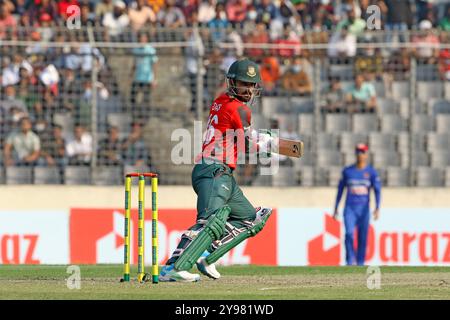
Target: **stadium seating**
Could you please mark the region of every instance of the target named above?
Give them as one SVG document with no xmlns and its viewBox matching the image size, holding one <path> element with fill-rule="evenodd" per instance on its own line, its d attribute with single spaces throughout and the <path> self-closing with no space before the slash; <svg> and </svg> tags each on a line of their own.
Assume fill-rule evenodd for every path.
<svg viewBox="0 0 450 320">
<path fill-rule="evenodd" d="M 75 185 L 90 184 L 91 182 L 91 175 L 90 168 L 88 167 L 70 166 L 66 166 L 64 170 L 64 183 L 67 185 Z"/>
<path fill-rule="evenodd" d="M 444 184 L 444 178 L 443 171 L 444 170 L 427 167 L 417 167 L 416 172 L 416 186 L 421 187 L 434 187 L 443 186 Z"/>
<path fill-rule="evenodd" d="M 142 90 L 134 81 L 135 66 L 138 60 L 131 49 L 136 46 L 134 30 L 126 29 L 118 39 L 106 39 L 106 30 L 97 24 L 94 28 L 95 41 L 103 43 L 99 48 L 99 68 L 75 66 L 71 69 L 64 65 L 67 55 L 60 56 L 62 63 L 53 53 L 52 40 L 47 43 L 49 50 L 38 53 L 10 43 L 3 45 L 0 52 L 6 63 L 20 52 L 25 60 L 38 70 L 42 67 L 39 63 L 44 57 L 56 66 L 60 80 L 55 87 L 46 87 L 39 83 L 21 91 L 28 114 L 32 120 L 34 131 L 38 119 L 61 126 L 65 144 L 72 140 L 75 125 L 82 123 L 94 139 L 92 158 L 99 159 L 100 148 L 108 144 L 108 127 L 118 127 L 120 140 L 115 147 L 120 154 L 117 163 L 91 162 L 79 166 L 74 164 L 58 167 L 37 166 L 33 168 L 5 167 L 0 175 L 0 183 L 72 184 L 118 185 L 122 183 L 124 172 L 153 170 L 161 172 L 161 184 L 190 184 L 190 166 L 174 166 L 169 160 L 174 143 L 169 140 L 173 131 L 181 128 L 193 133 L 194 120 L 206 120 L 211 100 L 225 88 L 224 72 L 237 53 L 239 43 L 247 41 L 247 29 L 235 25 L 234 30 L 239 41 L 233 42 L 233 50 L 218 49 L 206 31 L 200 35 L 204 50 L 202 76 L 191 72 L 194 64 L 197 68 L 198 57 L 172 41 L 186 41 L 184 30 L 169 30 L 159 25 L 152 32 L 151 42 L 164 43 L 155 47 L 158 60 L 154 75 L 157 84 Z M 356 56 L 344 58 L 328 57 L 320 50 L 308 49 L 304 70 L 313 88 L 313 93 L 304 93 L 284 88 L 283 77 L 290 68 L 293 58 L 275 50 L 254 58 L 260 63 L 267 54 L 278 62 L 279 73 L 272 89 L 263 82 L 264 92 L 253 108 L 252 126 L 257 129 L 273 128 L 276 119 L 281 132 L 292 126 L 304 142 L 306 154 L 303 159 L 293 162 L 293 167 L 282 167 L 278 177 L 259 177 L 254 169 L 253 185 L 297 185 L 304 186 L 325 185 L 336 186 L 342 166 L 355 162 L 354 145 L 359 142 L 369 143 L 370 159 L 390 186 L 447 184 L 448 175 L 441 181 L 435 177 L 436 172 L 448 172 L 450 143 L 450 85 L 440 74 L 440 64 L 417 59 L 415 63 L 407 66 L 391 60 L 391 54 L 382 52 L 380 69 L 372 73 L 362 68 L 357 59 L 364 58 L 359 49 Z M 354 86 L 356 74 L 365 74 L 375 88 L 377 104 L 376 113 L 346 113 L 347 102 L 339 111 L 323 109 L 329 98 L 329 85 L 336 79 L 340 81 L 343 95 Z M 126 144 L 131 134 L 133 122 L 142 124 L 142 138 L 133 146 Z M 3 148 L 7 135 L 15 128 L 4 118 L 0 118 L 1 143 Z M 68 42 L 67 47 L 75 61 L 83 56 L 75 53 L 75 48 Z M 64 38 L 80 41 L 77 36 L 58 29 Z M 127 159 L 142 153 L 141 147 L 149 154 L 143 159 Z M 28 33 L 22 30 L 17 36 L 26 40 Z M 311 34 L 305 28 L 304 35 L 305 42 Z M 93 86 L 97 89 L 97 97 L 91 96 Z M 41 103 L 42 111 L 37 111 L 36 100 Z M 218 50 L 216 61 L 209 55 Z M 199 96 L 201 98 L 199 115 L 197 108 Z M 131 165 L 137 163 L 143 163 L 138 168 Z M 33 82 L 38 74 L 33 71 Z M 93 112 L 96 105 L 96 123 Z M 339 96 L 341 102 L 346 98 Z"/>
<path fill-rule="evenodd" d="M 62 180 L 61 178 L 60 169 L 57 167 L 35 167 L 34 170 L 34 184 L 60 184 Z"/>
<path fill-rule="evenodd" d="M 388 167 L 387 170 L 387 185 L 390 187 L 398 187 L 405 186 L 410 184 L 410 175 L 409 170 L 405 168 L 393 167 Z"/>
<path fill-rule="evenodd" d="M 5 175 L 6 179 L 5 179 L 7 184 L 32 184 L 33 182 L 33 168 L 31 167 L 21 167 L 9 166 L 5 168 L 6 173 Z"/>
</svg>

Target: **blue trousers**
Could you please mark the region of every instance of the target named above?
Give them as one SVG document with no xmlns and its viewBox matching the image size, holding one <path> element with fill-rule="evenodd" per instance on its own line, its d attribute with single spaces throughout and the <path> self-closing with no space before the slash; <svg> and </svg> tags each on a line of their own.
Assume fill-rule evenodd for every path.
<svg viewBox="0 0 450 320">
<path fill-rule="evenodd" d="M 354 265 L 356 260 L 357 265 L 364 265 L 366 253 L 368 229 L 369 229 L 370 214 L 369 205 L 359 205 L 355 206 L 346 206 L 344 210 L 345 239 L 346 257 L 346 261 L 347 265 Z M 355 258 L 354 237 L 355 228 L 358 230 L 358 237 L 356 253 L 356 257 Z"/>
</svg>

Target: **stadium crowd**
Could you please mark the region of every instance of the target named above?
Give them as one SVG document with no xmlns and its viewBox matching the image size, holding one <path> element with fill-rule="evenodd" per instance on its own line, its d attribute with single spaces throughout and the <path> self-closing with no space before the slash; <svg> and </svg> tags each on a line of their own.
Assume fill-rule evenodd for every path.
<svg viewBox="0 0 450 320">
<path fill-rule="evenodd" d="M 81 27 L 93 26 L 102 31 L 94 33 L 97 41 L 142 42 L 142 48 L 133 49 L 130 53 L 136 57 L 133 82 L 130 87 L 131 105 L 150 104 L 150 94 L 155 81 L 154 70 L 158 63 L 157 51 L 147 41 L 196 41 L 192 32 L 174 32 L 172 37 L 159 35 L 157 30 L 178 30 L 195 26 L 203 27 L 201 34 L 204 45 L 204 67 L 199 70 L 195 61 L 199 52 L 189 47 L 185 51 L 187 73 L 192 93 L 191 110 L 195 111 L 196 101 L 195 86 L 198 72 L 204 76 L 209 101 L 223 86 L 223 74 L 234 59 L 244 55 L 252 57 L 260 63 L 265 95 L 311 96 L 314 90 L 311 55 L 327 57 L 331 63 L 344 63 L 354 66 L 354 75 L 352 80 L 329 76 L 330 87 L 323 90 L 321 107 L 324 112 L 376 112 L 377 102 L 373 80 L 381 80 L 388 84 L 403 77 L 407 79 L 411 54 L 415 55 L 420 63 L 438 66 L 440 80 L 450 81 L 450 51 L 427 47 L 422 44 L 447 43 L 450 29 L 450 6 L 447 1 L 431 0 L 281 0 L 277 1 L 259 0 L 186 0 L 139 0 L 135 1 L 93 0 L 52 1 L 47 0 L 0 0 L 0 40 L 27 40 L 34 43 L 11 53 L 6 46 L 0 49 L 2 58 L 0 114 L 4 164 L 89 164 L 92 151 L 92 138 L 88 132 L 90 121 L 90 102 L 94 85 L 101 100 L 117 94 L 117 84 L 110 81 L 111 71 L 108 65 L 107 53 L 86 43 L 88 34 L 62 32 L 70 19 L 78 14 L 71 5 L 78 6 Z M 118 127 L 110 127 L 106 137 L 98 143 L 99 164 L 138 164 L 150 162 L 142 140 L 141 124 L 134 121 L 128 137 L 121 140 Z M 368 38 L 364 32 L 370 13 L 366 8 L 375 4 L 382 10 L 378 27 L 387 31 L 382 42 L 410 41 L 418 45 L 413 49 L 383 50 L 376 48 L 356 49 L 356 42 L 371 43 L 376 38 Z M 71 113 L 78 120 L 71 135 L 62 134 L 68 129 L 55 124 L 53 117 L 55 111 Z M 77 46 L 44 47 L 41 41 L 51 41 L 62 44 L 68 41 L 84 42 Z M 244 48 L 242 43 L 259 44 L 280 44 L 278 48 Z M 301 48 L 304 43 L 326 44 L 323 50 L 308 50 Z M 100 68 L 99 79 L 93 84 L 90 74 L 94 66 Z M 219 47 L 221 41 L 233 43 L 233 50 Z M 408 38 L 407 30 L 420 30 L 412 38 Z M 351 80 L 354 84 L 344 87 L 340 80 Z"/>
</svg>

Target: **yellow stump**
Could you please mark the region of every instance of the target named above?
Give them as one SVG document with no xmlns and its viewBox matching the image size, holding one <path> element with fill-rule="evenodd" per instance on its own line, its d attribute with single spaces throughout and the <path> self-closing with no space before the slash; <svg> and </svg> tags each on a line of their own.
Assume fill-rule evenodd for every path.
<svg viewBox="0 0 450 320">
<path fill-rule="evenodd" d="M 124 274 L 123 281 L 130 281 L 130 252 L 131 248 L 130 245 L 130 230 L 131 208 L 131 177 L 126 177 L 125 182 L 125 210 L 124 233 L 124 242 L 125 240 L 124 249 Z"/>
<path fill-rule="evenodd" d="M 158 258 L 158 240 L 157 233 L 158 211 L 157 197 L 158 181 L 158 177 L 153 177 L 151 181 L 152 185 L 152 282 L 157 284 L 159 279 Z"/>
<path fill-rule="evenodd" d="M 145 274 L 145 270 L 144 263 L 145 263 L 144 256 L 144 225 L 145 221 L 144 208 L 144 199 L 145 183 L 145 179 L 144 175 L 139 175 L 139 183 L 138 198 L 139 196 L 138 205 L 138 281 L 141 283 Z"/>
</svg>

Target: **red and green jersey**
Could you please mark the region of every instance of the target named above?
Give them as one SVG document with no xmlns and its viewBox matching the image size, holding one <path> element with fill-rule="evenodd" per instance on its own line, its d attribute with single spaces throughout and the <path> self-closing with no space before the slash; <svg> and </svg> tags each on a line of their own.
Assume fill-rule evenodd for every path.
<svg viewBox="0 0 450 320">
<path fill-rule="evenodd" d="M 251 120 L 251 109 L 244 103 L 224 93 L 217 98 L 211 105 L 210 110 L 205 137 L 203 142 L 202 151 L 203 158 L 214 158 L 227 164 L 232 169 L 236 168 L 238 154 L 246 152 L 246 143 L 244 133 L 250 126 Z"/>
</svg>

